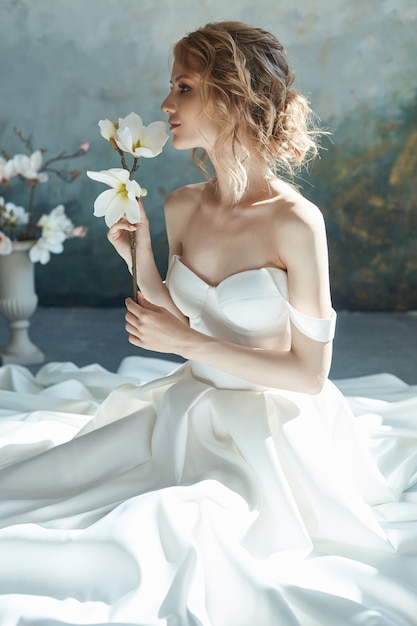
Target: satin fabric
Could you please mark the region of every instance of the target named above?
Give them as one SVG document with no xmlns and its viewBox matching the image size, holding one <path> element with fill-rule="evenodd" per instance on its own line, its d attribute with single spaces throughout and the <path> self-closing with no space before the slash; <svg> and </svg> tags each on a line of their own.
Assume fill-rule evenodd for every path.
<svg viewBox="0 0 417 626">
<path fill-rule="evenodd" d="M 70 363 L 48 363 L 34 376 L 21 366 L 0 367 L 0 626 L 116 625 L 159 626 L 333 626 L 353 624 L 380 626 L 417 624 L 417 453 L 416 428 L 417 390 L 388 374 L 327 383 L 321 393 L 314 396 L 254 385 L 197 362 L 182 364 L 129 356 L 114 375 L 95 364 L 81 369 Z M 285 272 L 270 267 L 235 274 L 216 286 L 209 285 L 174 256 L 166 280 L 176 305 L 188 316 L 192 327 L 219 338 L 257 347 L 292 324 L 317 341 L 329 341 L 334 334 L 335 316 L 320 321 L 300 314 L 289 304 Z"/>
</svg>

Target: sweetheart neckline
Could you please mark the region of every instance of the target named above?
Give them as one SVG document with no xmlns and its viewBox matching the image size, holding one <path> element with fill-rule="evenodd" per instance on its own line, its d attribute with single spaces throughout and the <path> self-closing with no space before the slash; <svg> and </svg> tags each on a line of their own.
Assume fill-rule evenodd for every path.
<svg viewBox="0 0 417 626">
<path fill-rule="evenodd" d="M 185 264 L 180 256 L 174 254 L 171 258 L 172 262 L 174 260 L 180 263 L 180 265 L 190 272 L 192 275 L 205 285 L 210 288 L 216 289 L 222 285 L 229 280 L 241 275 L 256 272 L 261 272 L 266 270 L 270 270 L 282 273 L 286 275 L 287 274 L 286 270 L 280 268 L 272 267 L 263 267 L 245 270 L 231 274 L 220 281 L 216 284 L 212 284 L 206 281 L 187 265 Z"/>
</svg>

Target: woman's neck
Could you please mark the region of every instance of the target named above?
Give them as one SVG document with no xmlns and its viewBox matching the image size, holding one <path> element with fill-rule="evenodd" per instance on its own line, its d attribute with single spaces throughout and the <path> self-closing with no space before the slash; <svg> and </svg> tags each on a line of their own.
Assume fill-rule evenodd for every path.
<svg viewBox="0 0 417 626">
<path fill-rule="evenodd" d="M 211 184 L 211 194 L 213 199 L 220 206 L 230 207 L 249 206 L 276 195 L 276 191 L 272 183 L 277 180 L 273 173 L 266 164 L 252 161 L 251 163 L 245 163 L 247 176 L 247 186 L 241 198 L 236 203 L 235 193 L 228 172 L 219 166 L 215 168 L 215 176 Z"/>
</svg>

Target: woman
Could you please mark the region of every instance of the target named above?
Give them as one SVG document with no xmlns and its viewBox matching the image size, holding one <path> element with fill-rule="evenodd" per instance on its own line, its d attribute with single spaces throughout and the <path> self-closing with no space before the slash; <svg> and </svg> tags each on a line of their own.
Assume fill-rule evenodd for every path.
<svg viewBox="0 0 417 626">
<path fill-rule="evenodd" d="M 293 73 L 288 69 L 284 49 L 271 34 L 239 24 L 228 23 L 210 26 L 177 43 L 172 74 L 172 91 L 161 106 L 168 115 L 174 146 L 179 149 L 204 149 L 214 166 L 215 176 L 207 182 L 185 187 L 171 194 L 166 203 L 166 219 L 171 255 L 195 273 L 208 285 L 220 285 L 226 278 L 249 270 L 271 268 L 286 275 L 291 305 L 304 315 L 328 319 L 333 316 L 330 299 L 326 239 L 323 220 L 319 210 L 271 171 L 271 163 L 300 163 L 316 146 L 307 125 L 308 104 L 292 87 Z M 172 353 L 216 367 L 253 383 L 308 393 L 319 392 L 328 376 L 331 356 L 331 335 L 322 343 L 310 338 L 295 325 L 291 330 L 278 328 L 247 348 L 239 344 L 246 343 L 246 330 L 241 341 L 225 342 L 190 329 L 187 318 L 180 313 L 158 274 L 153 261 L 148 225 L 143 223 L 137 228 L 123 219 L 110 229 L 109 238 L 130 266 L 129 231 L 137 230 L 138 280 L 142 295 L 139 308 L 129 301 L 127 319 L 131 342 L 141 347 Z M 145 302 L 144 298 L 163 309 L 156 309 Z"/>
<path fill-rule="evenodd" d="M 387 421 L 378 429 L 378 416 L 361 420 L 359 428 L 342 394 L 327 380 L 335 319 L 330 300 L 325 231 L 320 211 L 272 170 L 275 161 L 291 170 L 317 150 L 306 100 L 292 88 L 293 78 L 282 46 L 269 32 L 239 23 L 221 21 L 191 33 L 175 45 L 171 92 L 161 106 L 168 117 L 176 149 L 202 149 L 209 157 L 215 173 L 204 182 L 173 191 L 165 204 L 171 263 L 164 283 L 156 270 L 146 216 L 135 226 L 122 219 L 109 230 L 109 240 L 130 265 L 130 231 L 136 234 L 139 302 L 127 301 L 126 328 L 134 346 L 181 355 L 188 361 L 169 375 L 141 386 L 120 375 L 46 366 L 35 381 L 11 368 L 2 368 L 3 399 L 10 419 L 24 435 L 5 450 L 0 487 L 1 516 L 0 615 L 13 626 L 22 618 L 26 624 L 170 624 L 212 626 L 378 624 L 413 624 L 416 603 L 415 568 L 416 513 L 413 502 L 416 446 L 410 438 L 413 416 L 396 414 L 397 406 L 379 403 L 378 411 Z M 366 429 L 371 422 L 373 441 L 369 447 Z M 22 414 L 29 401 L 36 413 Z M 99 397 L 116 387 L 98 407 Z M 411 396 L 406 388 L 397 398 Z M 35 396 L 22 396 L 29 389 Z"/>
</svg>

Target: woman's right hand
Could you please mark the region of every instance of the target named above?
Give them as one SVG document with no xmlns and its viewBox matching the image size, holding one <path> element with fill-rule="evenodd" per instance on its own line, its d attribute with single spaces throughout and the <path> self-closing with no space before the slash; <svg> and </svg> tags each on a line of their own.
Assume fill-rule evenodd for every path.
<svg viewBox="0 0 417 626">
<path fill-rule="evenodd" d="M 132 224 L 127 220 L 125 216 L 120 219 L 109 228 L 107 235 L 108 240 L 114 247 L 118 253 L 125 261 L 131 267 L 131 252 L 130 233 L 135 233 L 136 245 L 137 251 L 144 249 L 146 245 L 150 243 L 149 223 L 142 203 L 139 199 L 140 213 L 140 223 Z"/>
</svg>

